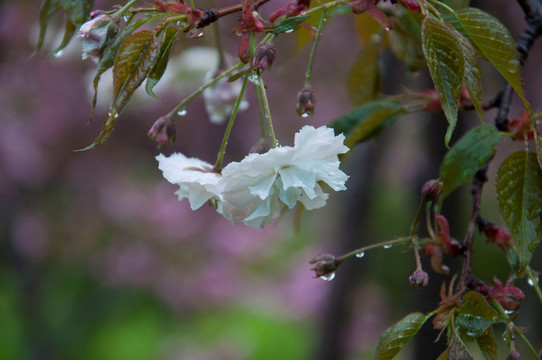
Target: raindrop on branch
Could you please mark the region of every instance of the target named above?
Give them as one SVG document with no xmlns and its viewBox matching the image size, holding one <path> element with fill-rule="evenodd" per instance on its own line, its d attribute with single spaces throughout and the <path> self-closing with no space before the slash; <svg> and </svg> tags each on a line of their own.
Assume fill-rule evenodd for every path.
<svg viewBox="0 0 542 360">
<path fill-rule="evenodd" d="M 363 258 L 365 255 L 366 254 L 362 251 L 355 254 L 357 255 L 354 255 L 358 258 Z"/>
</svg>

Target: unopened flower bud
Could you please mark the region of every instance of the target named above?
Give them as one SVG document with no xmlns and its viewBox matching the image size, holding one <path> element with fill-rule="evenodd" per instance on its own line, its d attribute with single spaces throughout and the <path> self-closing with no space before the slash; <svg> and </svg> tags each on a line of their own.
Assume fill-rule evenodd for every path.
<svg viewBox="0 0 542 360">
<path fill-rule="evenodd" d="M 98 63 L 101 57 L 103 50 L 110 40 L 114 38 L 119 31 L 118 20 L 115 19 L 107 14 L 96 11 L 91 14 L 91 19 L 80 26 L 78 37 L 82 39 L 82 58 L 85 59 L 89 57 L 96 63 Z"/>
<path fill-rule="evenodd" d="M 315 108 L 315 97 L 313 92 L 310 86 L 306 86 L 298 93 L 297 100 L 297 105 L 296 109 L 299 116 L 304 117 L 314 114 Z"/>
<path fill-rule="evenodd" d="M 521 360 L 521 356 L 520 353 L 514 350 L 515 351 L 511 351 L 507 356 L 506 360 Z"/>
<path fill-rule="evenodd" d="M 314 264 L 314 267 L 310 269 L 315 272 L 315 277 L 324 277 L 332 275 L 337 269 L 341 263 L 341 261 L 333 255 L 329 254 L 325 254 L 319 256 L 315 258 L 308 263 Z"/>
<path fill-rule="evenodd" d="M 434 179 L 427 181 L 422 187 L 421 191 L 422 199 L 424 203 L 432 201 L 438 198 L 439 195 L 443 187 L 443 183 L 438 179 Z"/>
<path fill-rule="evenodd" d="M 250 38 L 249 33 L 245 32 L 246 33 L 242 33 L 240 43 L 239 42 L 238 55 L 239 59 L 245 64 L 247 64 L 250 60 Z"/>
<path fill-rule="evenodd" d="M 159 144 L 171 144 L 175 141 L 176 131 L 174 122 L 170 118 L 163 116 L 154 122 L 147 134 L 151 139 L 156 141 Z"/>
<path fill-rule="evenodd" d="M 429 280 L 429 276 L 426 272 L 421 270 L 416 270 L 409 278 L 410 283 L 413 288 L 421 288 L 427 286 Z"/>
<path fill-rule="evenodd" d="M 254 57 L 252 60 L 252 66 L 258 70 L 263 71 L 271 67 L 274 60 L 276 56 L 276 50 L 271 44 L 267 43 L 263 43 L 256 48 Z"/>
</svg>

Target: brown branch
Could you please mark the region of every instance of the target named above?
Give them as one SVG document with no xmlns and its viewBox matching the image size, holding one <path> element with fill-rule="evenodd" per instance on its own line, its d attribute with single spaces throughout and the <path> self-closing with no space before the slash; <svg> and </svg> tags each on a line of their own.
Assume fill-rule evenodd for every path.
<svg viewBox="0 0 542 360">
<path fill-rule="evenodd" d="M 542 35 L 542 2 L 539 0 L 518 0 L 518 4 L 520 5 L 524 12 L 527 25 L 526 29 L 521 33 L 516 42 L 516 46 L 519 56 L 519 62 L 523 65 L 527 58 L 530 50 L 536 39 Z M 502 131 L 506 131 L 506 124 L 512 99 L 513 90 L 509 83 L 498 96 L 497 98 L 500 105 L 495 120 L 495 124 L 498 129 Z"/>
<path fill-rule="evenodd" d="M 472 276 L 472 270 L 471 266 L 472 254 L 473 240 L 478 218 L 480 213 L 481 201 L 482 193 L 484 184 L 488 181 L 487 174 L 487 169 L 490 160 L 484 164 L 480 170 L 474 175 L 471 193 L 472 193 L 472 208 L 468 226 L 463 245 L 463 249 L 465 256 L 461 279 L 458 285 L 459 292 L 462 292 L 468 285 Z"/>
</svg>

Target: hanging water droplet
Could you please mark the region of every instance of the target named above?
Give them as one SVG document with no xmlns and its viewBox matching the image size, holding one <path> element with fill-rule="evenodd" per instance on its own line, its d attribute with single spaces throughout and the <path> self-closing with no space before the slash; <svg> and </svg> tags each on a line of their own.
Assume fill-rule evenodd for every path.
<svg viewBox="0 0 542 360">
<path fill-rule="evenodd" d="M 309 115 L 309 113 L 305 112 L 306 113 L 302 113 L 301 116 L 303 118 L 307 118 Z"/>
<path fill-rule="evenodd" d="M 385 26 L 385 28 L 383 28 L 387 31 L 389 31 L 393 28 L 390 26 Z"/>
<path fill-rule="evenodd" d="M 382 247 L 385 249 L 389 249 L 393 246 L 391 244 L 387 244 Z"/>
<path fill-rule="evenodd" d="M 520 64 L 519 60 L 513 59 L 508 61 L 510 68 L 508 68 L 508 71 L 512 73 L 516 73 L 518 69 Z"/>
<path fill-rule="evenodd" d="M 357 255 L 354 255 L 358 258 L 363 258 L 365 255 L 366 254 L 362 251 L 355 254 Z"/>
<path fill-rule="evenodd" d="M 515 311 L 509 310 L 505 310 L 505 313 L 508 315 L 512 315 L 514 312 Z"/>
<path fill-rule="evenodd" d="M 290 30 L 285 31 L 285 33 L 291 33 L 295 30 L 292 29 L 288 29 Z"/>
<path fill-rule="evenodd" d="M 332 281 L 335 277 L 335 272 L 330 273 L 325 275 L 320 276 L 320 278 L 326 281 Z"/>
<path fill-rule="evenodd" d="M 382 39 L 380 35 L 378 34 L 375 34 L 371 35 L 371 42 L 376 43 L 380 43 Z"/>
<path fill-rule="evenodd" d="M 203 36 L 203 28 L 194 28 L 185 33 L 187 38 L 192 38 L 190 39 L 198 38 L 202 38 Z"/>
<path fill-rule="evenodd" d="M 530 286 L 534 286 L 535 285 L 532 279 L 530 278 L 528 278 L 527 282 Z"/>
<path fill-rule="evenodd" d="M 259 79 L 258 75 L 254 74 L 250 74 L 248 78 L 248 80 L 255 84 L 259 84 Z"/>
<path fill-rule="evenodd" d="M 122 17 L 125 22 L 127 22 L 129 20 L 129 16 L 127 15 L 125 15 Z"/>
<path fill-rule="evenodd" d="M 182 109 L 178 111 L 177 114 L 179 116 L 186 116 L 187 112 L 185 109 Z"/>
<path fill-rule="evenodd" d="M 64 51 L 63 50 L 59 50 L 57 51 L 52 54 L 54 58 L 55 57 L 58 58 L 62 56 Z"/>
</svg>

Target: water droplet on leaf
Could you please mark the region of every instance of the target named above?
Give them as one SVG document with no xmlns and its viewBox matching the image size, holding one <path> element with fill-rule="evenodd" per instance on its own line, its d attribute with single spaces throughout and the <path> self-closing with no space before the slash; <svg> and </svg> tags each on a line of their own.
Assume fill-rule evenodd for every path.
<svg viewBox="0 0 542 360">
<path fill-rule="evenodd" d="M 285 31 L 285 33 L 291 33 L 295 30 L 292 29 L 288 29 L 290 30 Z"/>
<path fill-rule="evenodd" d="M 331 272 L 333 273 L 328 273 L 330 274 L 320 276 L 320 278 L 326 281 L 332 281 L 335 277 L 335 272 Z"/>
</svg>

